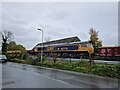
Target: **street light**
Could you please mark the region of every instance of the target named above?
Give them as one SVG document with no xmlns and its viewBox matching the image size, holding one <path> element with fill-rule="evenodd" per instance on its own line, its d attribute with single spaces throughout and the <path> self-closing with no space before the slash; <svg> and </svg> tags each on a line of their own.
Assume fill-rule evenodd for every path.
<svg viewBox="0 0 120 90">
<path fill-rule="evenodd" d="M 40 31 L 42 31 L 42 43 L 41 54 L 41 63 L 43 58 L 43 56 L 42 58 L 43 50 L 43 30 L 39 28 L 37 29 Z"/>
</svg>

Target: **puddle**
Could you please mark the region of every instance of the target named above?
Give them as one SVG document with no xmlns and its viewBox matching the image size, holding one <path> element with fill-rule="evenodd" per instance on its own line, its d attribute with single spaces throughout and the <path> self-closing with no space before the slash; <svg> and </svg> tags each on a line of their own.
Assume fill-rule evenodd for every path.
<svg viewBox="0 0 120 90">
<path fill-rule="evenodd" d="M 6 85 L 16 83 L 13 81 L 6 81 L 8 82 L 3 82 L 2 85 Z"/>
</svg>

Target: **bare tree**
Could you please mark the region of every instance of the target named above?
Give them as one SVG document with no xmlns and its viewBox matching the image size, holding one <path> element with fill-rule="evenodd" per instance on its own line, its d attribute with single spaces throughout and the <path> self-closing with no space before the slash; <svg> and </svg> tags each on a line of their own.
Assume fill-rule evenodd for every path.
<svg viewBox="0 0 120 90">
<path fill-rule="evenodd" d="M 2 39 L 2 54 L 7 54 L 7 44 L 12 38 L 12 32 L 5 30 L 0 32 Z"/>
<path fill-rule="evenodd" d="M 5 43 L 9 42 L 12 38 L 12 32 L 5 30 L 2 32 L 0 32 L 1 36 L 2 34 L 2 39 L 3 43 Z"/>
</svg>

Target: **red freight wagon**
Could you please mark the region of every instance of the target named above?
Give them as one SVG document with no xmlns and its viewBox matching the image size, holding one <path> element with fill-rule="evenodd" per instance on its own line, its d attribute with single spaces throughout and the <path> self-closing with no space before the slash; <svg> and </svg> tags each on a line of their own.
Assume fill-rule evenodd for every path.
<svg viewBox="0 0 120 90">
<path fill-rule="evenodd" d="M 99 50 L 99 56 L 101 56 L 103 58 L 111 60 L 120 60 L 120 46 L 116 47 L 118 46 L 114 47 L 101 47 L 97 50 Z"/>
</svg>

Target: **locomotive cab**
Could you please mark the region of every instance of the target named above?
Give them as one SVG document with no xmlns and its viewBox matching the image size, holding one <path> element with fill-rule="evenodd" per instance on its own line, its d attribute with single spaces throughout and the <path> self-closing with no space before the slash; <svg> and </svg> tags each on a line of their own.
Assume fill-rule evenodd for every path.
<svg viewBox="0 0 120 90">
<path fill-rule="evenodd" d="M 89 53 L 94 53 L 94 49 L 91 41 L 86 41 L 88 42 L 83 42 L 79 44 L 78 45 L 78 51 L 85 51 Z"/>
</svg>

